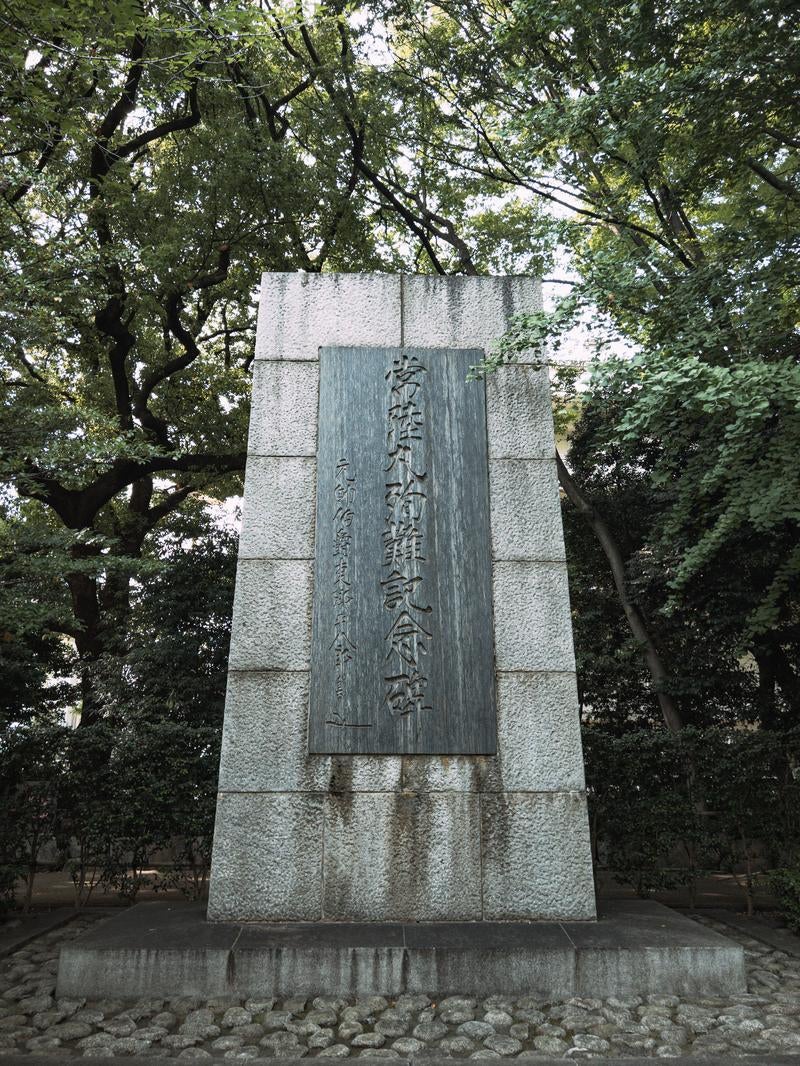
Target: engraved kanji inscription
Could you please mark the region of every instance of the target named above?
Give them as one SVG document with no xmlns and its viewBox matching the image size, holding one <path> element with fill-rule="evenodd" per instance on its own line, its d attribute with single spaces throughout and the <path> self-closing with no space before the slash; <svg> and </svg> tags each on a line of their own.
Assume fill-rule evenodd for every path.
<svg viewBox="0 0 800 1066">
<path fill-rule="evenodd" d="M 333 494 L 334 498 L 334 531 L 332 555 L 333 561 L 333 603 L 334 607 L 333 638 L 330 647 L 334 654 L 335 684 L 336 703 L 326 724 L 342 727 L 348 726 L 347 714 L 346 685 L 348 667 L 352 662 L 356 647 L 351 634 L 350 606 L 353 598 L 350 564 L 352 541 L 353 508 L 356 493 L 355 478 L 349 474 L 350 465 L 346 458 L 340 458 L 336 464 Z"/>
<path fill-rule="evenodd" d="M 386 706 L 392 715 L 400 716 L 433 710 L 426 698 L 428 679 L 422 659 L 430 653 L 432 631 L 422 620 L 433 611 L 430 605 L 423 605 L 426 554 L 424 522 L 427 500 L 423 454 L 424 420 L 421 395 L 427 370 L 417 355 L 401 350 L 397 354 L 385 376 L 389 384 L 387 427 L 387 456 L 385 492 L 384 565 L 387 574 L 381 584 L 385 590 L 384 607 L 393 619 L 387 634 L 386 672 L 384 676 Z"/>
<path fill-rule="evenodd" d="M 459 753 L 490 754 L 495 751 L 495 708 L 485 396 L 483 382 L 466 382 L 468 370 L 483 354 L 477 350 L 324 348 L 320 349 L 320 393 L 309 729 L 309 750 L 313 753 Z"/>
</svg>

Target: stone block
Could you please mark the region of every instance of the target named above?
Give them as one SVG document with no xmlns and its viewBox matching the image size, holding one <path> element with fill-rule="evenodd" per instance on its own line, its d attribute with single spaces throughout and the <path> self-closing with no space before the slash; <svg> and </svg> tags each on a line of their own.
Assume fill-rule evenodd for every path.
<svg viewBox="0 0 800 1066">
<path fill-rule="evenodd" d="M 240 559 L 237 570 L 229 664 L 229 670 L 307 670 L 309 666 L 313 564 L 305 560 L 282 560 Z"/>
<path fill-rule="evenodd" d="M 555 448 L 549 380 L 546 369 L 514 364 L 502 367 L 487 377 L 486 385 L 488 446 L 490 458 L 540 459 L 553 457 Z"/>
<path fill-rule="evenodd" d="M 739 993 L 746 985 L 743 951 L 739 944 L 700 924 L 653 901 L 621 900 L 601 903 L 597 922 L 569 926 L 569 935 L 576 948 L 576 996 L 596 996 L 598 989 L 615 988 L 614 996 L 642 996 L 659 993 L 668 986 L 672 994 L 692 997 L 725 996 Z"/>
<path fill-rule="evenodd" d="M 510 460 L 490 460 L 490 494 L 492 551 L 494 559 L 564 560 L 565 552 L 556 467 L 554 460 Z"/>
<path fill-rule="evenodd" d="M 371 921 L 395 921 L 478 920 L 481 916 L 480 873 L 480 818 L 478 797 L 469 793 L 444 793 L 432 794 L 334 794 L 325 799 L 324 894 L 324 917 L 330 920 Z"/>
<path fill-rule="evenodd" d="M 498 673 L 498 735 L 503 788 L 511 792 L 579 791 L 585 788 L 576 679 L 573 673 L 513 673 Z"/>
<path fill-rule="evenodd" d="M 246 473 L 242 528 L 239 546 L 239 558 L 313 559 L 316 460 L 303 457 L 271 457 L 253 456 L 248 459 Z"/>
<path fill-rule="evenodd" d="M 566 562 L 497 561 L 493 568 L 496 658 L 497 669 L 501 671 L 575 671 L 575 666 Z"/>
<path fill-rule="evenodd" d="M 309 756 L 307 752 L 307 728 L 309 676 L 304 672 L 267 671 L 263 672 L 230 672 L 228 679 L 220 765 L 219 788 L 221 792 L 317 792 L 326 790 L 330 780 L 330 758 L 323 756 Z"/>
<path fill-rule="evenodd" d="M 119 910 L 110 920 L 94 923 L 81 935 L 64 943 L 60 950 L 56 993 L 58 997 L 103 998 L 175 997 L 179 995 L 210 996 L 224 993 L 228 984 L 230 952 L 240 934 L 240 927 L 232 924 L 206 922 L 203 904 L 170 903 L 165 900 L 137 905 Z"/>
<path fill-rule="evenodd" d="M 596 998 L 650 995 L 731 996 L 746 990 L 743 949 L 741 945 L 655 902 L 631 900 L 605 902 L 596 922 L 362 923 L 343 922 L 241 923 L 205 922 L 202 904 L 149 902 L 122 909 L 62 945 L 56 994 L 63 997 L 122 998 L 191 996 L 245 998 L 382 995 L 393 998 L 404 993 L 425 993 L 439 999 L 450 994 L 479 998 L 495 995 L 531 996 L 552 1002 L 576 996 Z M 794 1060 L 774 1055 L 751 1060 L 771 1066 Z M 46 1060 L 12 1055 L 14 1064 Z"/>
<path fill-rule="evenodd" d="M 402 759 L 397 756 L 383 756 L 361 755 L 357 756 L 333 755 L 329 757 L 329 771 L 328 790 L 332 793 L 360 792 L 364 793 L 397 791 L 402 788 L 402 776 L 403 766 Z"/>
<path fill-rule="evenodd" d="M 595 917 L 595 900 L 585 795 L 581 793 L 510 793 L 481 796 L 484 918 L 488 920 L 591 919 Z"/>
<path fill-rule="evenodd" d="M 513 315 L 538 310 L 541 306 L 541 285 L 539 280 L 531 277 L 488 277 L 405 275 L 403 279 L 403 342 L 406 346 L 435 347 L 483 348 L 487 353 L 507 330 Z"/>
<path fill-rule="evenodd" d="M 524 989 L 525 994 L 552 1001 L 571 996 L 574 985 L 575 953 L 566 930 L 558 924 L 544 922 L 533 924 L 480 922 L 464 924 L 457 921 L 439 924 L 413 924 L 404 927 L 407 982 L 414 990 L 425 991 L 440 1000 L 448 995 L 501 995 Z"/>
<path fill-rule="evenodd" d="M 319 366 L 317 362 L 309 363 L 258 361 L 253 363 L 253 380 L 248 448 L 248 456 L 316 456 L 317 440 L 317 421 L 319 386 Z"/>
<path fill-rule="evenodd" d="M 321 797 L 313 794 L 289 794 L 221 793 L 218 798 L 214 846 L 214 858 L 209 893 L 208 916 L 213 921 L 225 921 L 235 918 L 240 921 L 314 921 L 322 918 L 323 807 Z"/>
<path fill-rule="evenodd" d="M 341 923 L 324 923 L 315 930 L 312 942 L 305 926 L 300 936 L 276 938 L 272 930 L 257 926 L 244 929 L 234 952 L 236 983 L 239 989 L 252 988 L 259 997 L 286 997 L 294 995 L 303 1000 L 318 996 L 370 997 L 378 989 L 387 990 L 405 986 L 409 969 L 407 955 L 403 947 L 403 926 L 382 924 L 362 932 L 365 927 Z M 267 1059 L 259 1059 L 256 1066 L 265 1066 Z M 286 1066 L 297 1066 L 298 1060 L 290 1060 Z M 354 943 L 352 933 L 355 928 L 359 930 Z M 401 1061 L 397 1066 L 411 1066 Z"/>
<path fill-rule="evenodd" d="M 401 281 L 398 275 L 265 273 L 262 277 L 256 344 L 256 360 L 317 360 L 319 346 L 348 346 L 377 345 L 385 347 L 399 346 L 402 342 L 401 327 Z"/>
</svg>

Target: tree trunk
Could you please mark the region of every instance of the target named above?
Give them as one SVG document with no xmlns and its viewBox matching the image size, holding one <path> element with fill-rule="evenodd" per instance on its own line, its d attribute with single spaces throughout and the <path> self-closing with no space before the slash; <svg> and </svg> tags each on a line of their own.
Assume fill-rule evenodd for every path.
<svg viewBox="0 0 800 1066">
<path fill-rule="evenodd" d="M 609 563 L 618 596 L 632 634 L 643 649 L 653 688 L 664 722 L 669 730 L 677 733 L 683 726 L 683 721 L 674 699 L 665 690 L 669 680 L 669 672 L 643 613 L 631 597 L 628 588 L 623 555 L 611 530 L 577 485 L 556 448 L 556 461 L 559 480 L 566 495 L 593 531 Z"/>
<path fill-rule="evenodd" d="M 82 571 L 73 571 L 65 576 L 71 594 L 73 613 L 76 624 L 74 637 L 79 663 L 81 698 L 81 714 L 79 725 L 83 727 L 92 725 L 102 717 L 102 708 L 97 688 L 96 665 L 102 651 L 100 611 L 96 578 Z M 88 553 L 76 551 L 72 552 L 76 558 L 84 556 Z"/>
<path fill-rule="evenodd" d="M 778 714 L 776 692 L 776 674 L 772 657 L 764 646 L 758 646 L 753 649 L 753 654 L 758 668 L 758 681 L 757 704 L 759 711 L 759 720 L 762 728 L 778 728 Z"/>
</svg>

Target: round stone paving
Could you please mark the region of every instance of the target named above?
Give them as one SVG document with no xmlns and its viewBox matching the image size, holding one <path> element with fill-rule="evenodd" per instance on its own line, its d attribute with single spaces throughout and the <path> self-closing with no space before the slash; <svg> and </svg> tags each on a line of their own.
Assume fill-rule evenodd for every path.
<svg viewBox="0 0 800 1066">
<path fill-rule="evenodd" d="M 23 1053 L 68 1057 L 149 1056 L 186 1060 L 319 1057 L 328 1058 L 381 1058 L 438 1057 L 479 1059 L 564 1057 L 565 1061 L 613 1057 L 675 1058 L 685 1056 L 800 1055 L 800 959 L 770 948 L 732 928 L 704 918 L 699 919 L 745 946 L 749 991 L 728 997 L 684 998 L 668 995 L 601 999 L 577 998 L 554 1002 L 531 997 L 511 998 L 499 995 L 483 999 L 406 995 L 390 1000 L 378 995 L 352 1000 L 333 997 L 234 1000 L 185 997 L 136 1001 L 54 998 L 59 948 L 95 921 L 90 914 L 44 935 L 0 961 L 0 1056 Z"/>
</svg>

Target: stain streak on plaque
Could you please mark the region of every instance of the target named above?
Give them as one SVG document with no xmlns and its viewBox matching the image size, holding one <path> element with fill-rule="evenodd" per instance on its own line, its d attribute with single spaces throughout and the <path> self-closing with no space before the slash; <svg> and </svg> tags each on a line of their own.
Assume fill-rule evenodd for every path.
<svg viewBox="0 0 800 1066">
<path fill-rule="evenodd" d="M 483 357 L 479 350 L 359 348 L 320 349 L 320 398 L 309 734 L 309 752 L 340 754 L 494 754 L 496 741 L 487 450 L 484 383 L 466 381 L 468 369 Z"/>
</svg>

